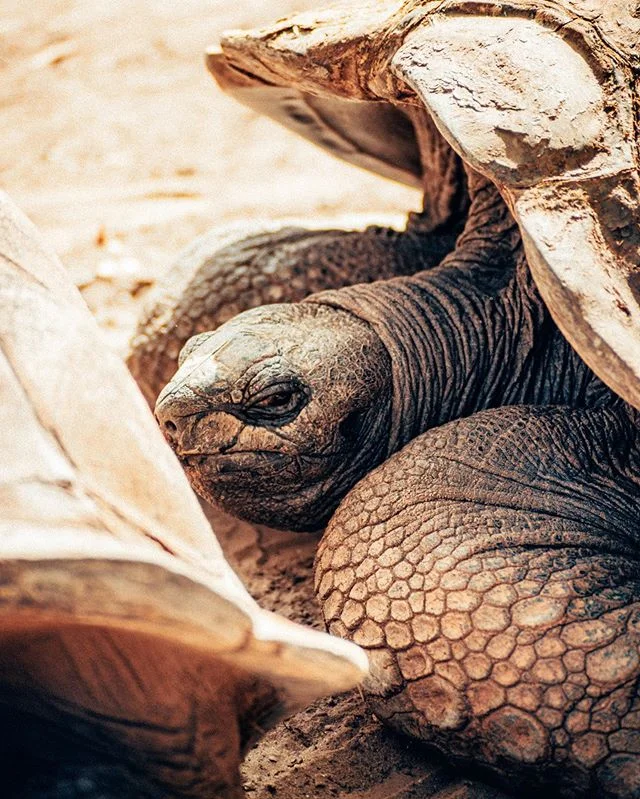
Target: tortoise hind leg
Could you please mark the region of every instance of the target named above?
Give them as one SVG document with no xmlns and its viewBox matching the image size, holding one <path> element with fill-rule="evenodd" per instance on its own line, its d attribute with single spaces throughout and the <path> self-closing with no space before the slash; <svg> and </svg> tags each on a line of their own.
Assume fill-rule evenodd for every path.
<svg viewBox="0 0 640 799">
<path fill-rule="evenodd" d="M 316 291 L 412 273 L 437 265 L 453 248 L 459 229 L 458 223 L 441 232 L 424 233 L 417 223 L 412 223 L 407 231 L 401 232 L 391 227 L 370 226 L 363 230 L 331 229 L 310 229 L 294 223 L 267 228 L 247 225 L 215 230 L 197 240 L 180 255 L 139 322 L 128 360 L 129 367 L 152 408 L 161 389 L 176 372 L 179 351 L 190 336 L 213 329 L 242 311 L 265 304 L 298 301 Z"/>
<path fill-rule="evenodd" d="M 486 411 L 431 431 L 417 439 L 358 484 L 337 511 L 322 542 L 316 566 L 316 584 L 329 630 L 367 647 L 374 669 L 367 688 L 375 712 L 395 727 L 433 743 L 449 753 L 486 764 L 501 775 L 516 776 L 531 788 L 543 785 L 571 796 L 632 797 L 640 796 L 640 582 L 638 574 L 640 479 L 640 436 L 632 413 L 620 403 L 617 407 L 576 410 L 557 408 L 515 407 Z"/>
</svg>

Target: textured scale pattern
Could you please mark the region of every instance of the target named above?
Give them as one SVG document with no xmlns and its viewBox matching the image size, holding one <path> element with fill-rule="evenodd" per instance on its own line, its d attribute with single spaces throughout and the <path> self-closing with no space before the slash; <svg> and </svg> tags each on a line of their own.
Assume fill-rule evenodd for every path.
<svg viewBox="0 0 640 799">
<path fill-rule="evenodd" d="M 373 710 L 393 726 L 469 762 L 486 764 L 506 780 L 516 775 L 526 785 L 560 786 L 569 797 L 577 793 L 629 798 L 640 789 L 638 706 L 640 584 L 637 578 L 638 523 L 634 509 L 640 499 L 637 417 L 594 376 L 556 330 L 535 288 L 522 253 L 519 231 L 494 186 L 468 171 L 471 204 L 464 231 L 441 266 L 391 280 L 316 294 L 301 304 L 262 312 L 263 321 L 273 312 L 291 325 L 287 345 L 299 350 L 312 338 L 316 347 L 345 336 L 344 309 L 368 323 L 388 351 L 394 383 L 389 419 L 398 428 L 385 438 L 391 458 L 352 487 L 331 520 L 318 553 L 316 588 L 331 633 L 348 638 L 370 651 L 373 672 L 366 686 Z M 185 385 L 181 376 L 169 391 L 171 416 L 187 451 L 217 452 L 225 427 L 213 414 L 209 392 L 230 390 L 225 381 L 209 384 L 205 364 L 202 383 L 187 359 Z M 318 519 L 293 474 L 283 495 L 268 484 L 272 503 L 288 510 L 300 502 L 303 518 Z M 267 506 L 246 493 L 251 472 L 235 483 L 237 512 L 265 522 L 284 515 L 260 516 Z M 260 451 L 272 446 L 268 428 L 246 426 L 241 448 Z M 343 356 L 339 371 L 361 382 L 363 366 L 371 378 L 381 361 L 360 355 L 355 370 Z M 199 475 L 213 482 L 204 458 L 190 479 L 208 497 L 212 491 Z M 214 371 L 243 344 L 239 335 L 214 360 Z M 334 385 L 330 347 L 324 354 L 324 388 Z M 328 401 L 311 403 L 329 428 Z M 302 413 L 286 431 L 288 442 L 303 423 Z M 323 312 L 304 327 L 301 320 L 313 307 Z M 427 236 L 417 266 L 430 258 Z M 217 349 L 216 332 L 201 345 Z M 327 477 L 322 497 L 335 494 Z M 306 445 L 325 428 L 303 435 Z M 246 319 L 230 323 L 242 331 Z"/>
<path fill-rule="evenodd" d="M 343 6 L 226 39 L 211 65 L 222 86 L 255 107 L 270 105 L 274 116 L 300 130 L 306 95 L 322 95 L 326 116 L 308 117 L 306 135 L 350 160 L 373 168 L 406 167 L 410 147 L 372 111 L 370 129 L 349 118 L 341 99 L 392 106 L 413 121 L 418 149 L 425 196 L 423 219 L 409 218 L 408 231 L 425 233 L 453 222 L 471 198 L 465 230 L 435 271 L 418 256 L 409 273 L 377 285 L 361 285 L 310 297 L 310 302 L 349 312 L 367 322 L 388 351 L 393 381 L 387 459 L 348 491 L 331 521 L 317 554 L 316 587 L 330 632 L 353 640 L 369 650 L 373 671 L 365 687 L 373 710 L 395 727 L 466 761 L 487 766 L 517 789 L 559 791 L 568 797 L 640 798 L 640 582 L 638 575 L 640 480 L 638 417 L 619 397 L 640 408 L 638 345 L 638 195 L 636 51 L 625 42 L 637 27 L 635 4 L 624 2 L 487 3 L 406 1 Z M 247 471 L 241 513 L 254 502 L 263 522 Z M 295 478 L 287 501 L 305 505 Z M 355 133 L 351 148 L 343 145 L 350 121 Z M 284 88 L 297 102 L 278 104 Z M 352 449 L 361 460 L 369 442 Z M 208 445 L 218 441 L 210 424 Z"/>
<path fill-rule="evenodd" d="M 410 273 L 436 265 L 453 246 L 456 231 L 429 234 L 372 226 L 363 231 L 315 230 L 292 226 L 258 232 L 247 227 L 236 226 L 225 231 L 216 231 L 199 239 L 183 254 L 169 271 L 147 311 L 141 318 L 132 342 L 128 365 L 149 403 L 153 406 L 160 391 L 176 371 L 179 352 L 191 336 L 214 329 L 242 311 L 262 305 L 284 302 L 297 302 L 313 292 Z M 418 229 L 420 215 L 414 215 L 414 225 Z"/>
<path fill-rule="evenodd" d="M 403 428 L 385 438 L 390 453 L 411 442 L 352 487 L 330 522 L 317 555 L 316 586 L 329 632 L 352 640 L 370 652 L 373 672 L 366 686 L 373 711 L 395 727 L 467 761 L 487 765 L 506 781 L 515 775 L 525 785 L 559 786 L 570 797 L 577 793 L 629 798 L 640 789 L 638 705 L 640 583 L 637 578 L 638 523 L 634 509 L 640 499 L 637 416 L 594 376 L 558 332 L 536 290 L 522 253 L 519 232 L 495 188 L 469 171 L 471 205 L 463 234 L 441 266 L 409 276 L 318 294 L 299 304 L 271 311 L 292 323 L 288 347 L 311 341 L 344 339 L 344 309 L 367 322 L 388 351 L 395 386 L 389 420 Z M 200 445 L 206 452 L 218 450 L 225 425 L 213 419 L 205 366 L 203 385 L 186 361 L 187 382 L 169 386 L 174 422 L 188 451 Z M 236 483 L 238 512 L 264 522 L 284 516 L 264 516 L 249 474 Z M 282 495 L 269 483 L 271 502 L 287 511 L 298 501 L 313 523 L 316 517 L 292 474 Z M 268 428 L 248 426 L 242 449 L 259 450 L 271 447 Z M 381 359 L 368 360 L 362 352 L 355 370 L 344 357 L 339 374 L 372 376 Z M 208 497 L 211 491 L 199 475 L 210 479 L 204 458 L 190 479 Z M 324 328 L 314 316 L 308 330 L 301 324 L 304 309 L 321 307 Z M 324 356 L 326 386 L 333 385 L 329 347 Z M 240 336 L 214 362 L 231 358 Z M 431 257 L 425 237 L 417 266 Z M 306 444 L 325 429 L 321 426 L 302 436 Z M 317 406 L 321 416 L 332 406 L 328 401 Z M 202 346 L 217 347 L 215 332 Z M 302 416 L 285 433 L 291 440 Z M 191 423 L 201 431 L 188 440 Z M 334 491 L 326 479 L 323 497 Z"/>
<path fill-rule="evenodd" d="M 514 408 L 491 411 L 444 426 L 418 438 L 367 477 L 347 497 L 334 516 L 319 548 L 315 583 L 329 630 L 368 649 L 374 669 L 367 686 L 374 711 L 398 728 L 463 757 L 477 759 L 478 753 L 503 774 L 539 778 L 544 767 L 547 781 L 608 796 L 635 796 L 640 789 L 640 585 L 637 556 L 640 485 L 636 429 L 624 410 L 568 411 L 556 409 Z M 532 439 L 539 443 L 535 452 L 527 445 Z"/>
</svg>

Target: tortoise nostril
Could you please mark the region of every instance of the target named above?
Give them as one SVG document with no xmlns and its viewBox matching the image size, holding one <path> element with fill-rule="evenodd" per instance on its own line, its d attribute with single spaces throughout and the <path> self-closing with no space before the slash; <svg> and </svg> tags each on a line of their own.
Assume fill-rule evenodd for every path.
<svg viewBox="0 0 640 799">
<path fill-rule="evenodd" d="M 169 420 L 164 423 L 165 430 L 170 433 L 172 433 L 172 434 L 177 432 L 177 427 L 176 425 L 173 421 Z"/>
</svg>

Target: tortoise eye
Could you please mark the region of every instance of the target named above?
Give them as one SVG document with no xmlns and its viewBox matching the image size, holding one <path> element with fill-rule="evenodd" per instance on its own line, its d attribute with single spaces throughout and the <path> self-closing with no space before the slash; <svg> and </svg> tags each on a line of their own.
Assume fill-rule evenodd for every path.
<svg viewBox="0 0 640 799">
<path fill-rule="evenodd" d="M 252 407 L 256 408 L 281 408 L 288 405 L 294 397 L 294 392 L 291 390 L 287 391 L 281 391 L 254 402 Z"/>
<path fill-rule="evenodd" d="M 269 387 L 261 392 L 238 412 L 251 424 L 278 426 L 293 420 L 308 402 L 308 392 L 297 383 L 281 383 Z"/>
</svg>

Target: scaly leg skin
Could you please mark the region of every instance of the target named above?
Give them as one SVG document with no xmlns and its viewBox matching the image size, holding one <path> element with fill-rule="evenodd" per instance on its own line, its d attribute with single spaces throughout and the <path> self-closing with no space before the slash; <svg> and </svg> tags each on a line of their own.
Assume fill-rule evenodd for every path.
<svg viewBox="0 0 640 799">
<path fill-rule="evenodd" d="M 500 775 L 532 788 L 546 787 L 565 796 L 640 797 L 640 436 L 636 413 L 616 403 L 608 407 L 576 410 L 520 406 L 486 411 L 426 432 L 360 482 L 344 500 L 327 529 L 316 560 L 316 587 L 330 631 L 358 642 L 369 651 L 374 669 L 366 687 L 373 710 L 395 727 L 434 744 L 449 754 L 485 764 Z"/>
<path fill-rule="evenodd" d="M 283 302 L 297 302 L 313 292 L 412 273 L 435 266 L 453 249 L 461 224 L 453 222 L 447 230 L 425 233 L 418 224 L 419 215 L 414 215 L 413 224 L 403 233 L 389 227 L 370 226 L 361 231 L 310 229 L 293 225 L 258 231 L 247 226 L 215 230 L 197 240 L 180 256 L 163 281 L 152 303 L 141 318 L 131 345 L 128 366 L 152 408 L 160 391 L 177 370 L 178 354 L 188 338 L 201 332 L 212 330 L 242 311 L 262 305 Z"/>
</svg>

